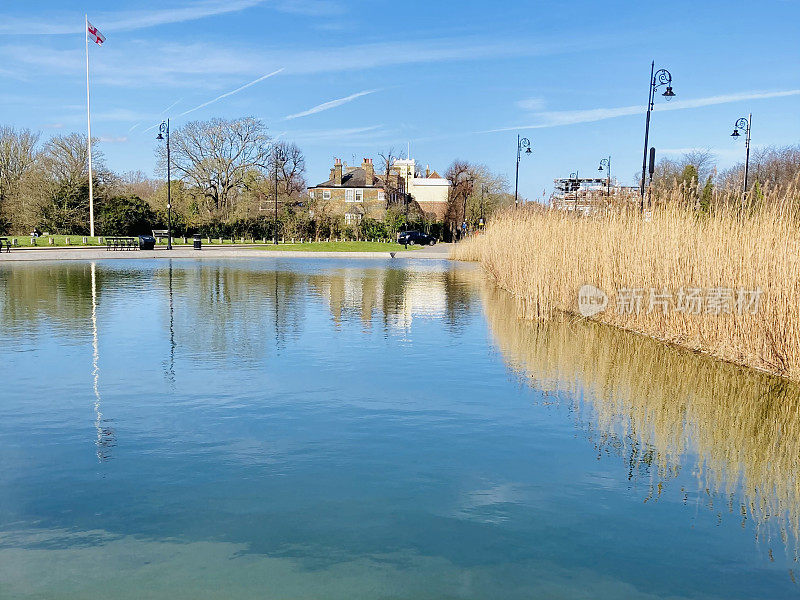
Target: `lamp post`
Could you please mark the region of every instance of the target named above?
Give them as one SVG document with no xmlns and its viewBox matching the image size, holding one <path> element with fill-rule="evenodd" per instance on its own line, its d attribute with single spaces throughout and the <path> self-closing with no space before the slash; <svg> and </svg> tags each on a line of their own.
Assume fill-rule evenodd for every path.
<svg viewBox="0 0 800 600">
<path fill-rule="evenodd" d="M 751 129 L 752 113 L 750 113 L 747 118 L 739 118 L 735 123 L 734 129 L 731 136 L 736 139 L 740 138 L 739 130 L 745 132 L 746 156 L 743 188 L 742 201 L 742 207 L 744 208 L 746 202 L 749 168 L 750 141 L 751 139 Z"/>
<path fill-rule="evenodd" d="M 482 183 L 481 190 L 481 206 L 479 222 L 479 227 L 485 227 L 485 194 L 488 190 L 488 185 Z"/>
<path fill-rule="evenodd" d="M 515 208 L 518 208 L 518 190 L 519 168 L 520 159 L 524 149 L 525 154 L 529 155 L 532 153 L 530 139 L 518 136 L 518 140 L 516 162 L 515 191 Z"/>
<path fill-rule="evenodd" d="M 274 200 L 274 245 L 278 244 L 277 232 L 278 226 L 278 168 L 279 162 L 282 162 L 286 160 L 285 154 L 280 146 L 276 144 L 274 148 L 274 183 L 275 187 L 274 192 L 275 199 Z"/>
<path fill-rule="evenodd" d="M 159 133 L 156 139 L 159 140 L 166 140 L 167 177 L 167 205 L 168 227 L 168 240 L 167 249 L 172 250 L 171 219 L 171 171 L 170 148 L 170 132 L 169 119 L 166 120 L 162 122 L 159 127 Z"/>
<path fill-rule="evenodd" d="M 665 69 L 660 69 L 654 72 L 654 60 L 651 64 L 651 71 L 647 109 L 646 116 L 646 127 L 645 131 L 642 173 L 640 185 L 641 204 L 640 208 L 643 213 L 644 209 L 645 187 L 646 178 L 647 160 L 651 114 L 654 107 L 654 100 L 655 94 L 659 87 L 666 86 L 666 90 L 662 94 L 668 101 L 675 96 L 671 85 L 672 81 L 672 77 L 669 71 Z"/>
<path fill-rule="evenodd" d="M 575 199 L 574 208 L 573 214 L 577 214 L 578 208 L 578 191 L 580 186 L 579 179 L 579 174 L 577 170 L 576 172 L 570 173 L 570 180 L 575 180 L 574 184 L 571 183 L 570 186 L 573 190 L 575 195 Z"/>
<path fill-rule="evenodd" d="M 611 155 L 607 158 L 601 159 L 599 164 L 598 171 L 606 170 L 607 180 L 607 196 L 610 196 L 611 169 Z"/>
</svg>

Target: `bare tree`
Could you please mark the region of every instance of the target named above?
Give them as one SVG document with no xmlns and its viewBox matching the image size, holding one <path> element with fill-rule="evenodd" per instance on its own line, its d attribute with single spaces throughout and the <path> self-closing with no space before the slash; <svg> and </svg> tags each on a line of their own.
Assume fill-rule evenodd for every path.
<svg viewBox="0 0 800 600">
<path fill-rule="evenodd" d="M 397 174 L 392 172 L 392 168 L 395 161 L 398 157 L 395 148 L 391 147 L 386 151 L 379 154 L 381 167 L 383 171 L 382 178 L 384 185 L 386 205 L 387 209 L 390 205 L 401 203 L 403 199 L 402 195 L 405 189 L 401 189 L 401 183 Z"/>
<path fill-rule="evenodd" d="M 0 127 L 0 228 L 7 229 L 21 225 L 22 215 L 24 211 L 24 196 L 21 192 L 24 178 L 33 170 L 37 157 L 37 146 L 39 134 L 26 129 L 19 130 L 9 127 Z"/>
<path fill-rule="evenodd" d="M 247 173 L 254 170 L 264 170 L 268 168 L 271 151 L 265 125 L 258 119 L 248 117 L 231 120 L 213 119 L 205 122 L 195 121 L 174 132 L 171 140 L 173 173 L 186 180 L 206 202 L 207 207 L 212 214 L 223 216 L 229 212 L 244 187 Z M 163 164 L 166 158 L 166 149 L 161 145 L 159 152 Z"/>
<path fill-rule="evenodd" d="M 37 199 L 39 215 L 42 225 L 55 233 L 88 233 L 89 211 L 88 184 L 88 158 L 87 137 L 82 134 L 73 133 L 67 135 L 51 138 L 45 145 L 37 160 L 36 176 L 32 184 L 32 196 Z M 98 198 L 103 197 L 105 182 L 109 174 L 103 163 L 103 155 L 96 147 L 93 139 L 93 161 L 98 167 L 92 172 L 98 183 Z"/>
<path fill-rule="evenodd" d="M 750 174 L 748 186 L 751 190 L 757 185 L 763 189 L 766 186 L 775 189 L 784 189 L 793 184 L 797 184 L 800 176 L 800 145 L 781 147 L 754 148 L 751 155 L 750 164 Z M 742 162 L 720 174 L 719 183 L 724 187 L 730 189 L 741 189 L 744 176 L 744 163 Z"/>
<path fill-rule="evenodd" d="M 39 133 L 34 133 L 27 129 L 19 130 L 9 127 L 0 127 L 0 203 L 11 196 L 18 194 L 20 182 L 26 173 L 34 166 L 37 154 L 36 149 L 39 137 Z"/>
<path fill-rule="evenodd" d="M 270 158 L 270 169 L 274 170 L 274 162 L 276 155 L 282 155 L 282 160 L 278 163 L 279 181 L 279 195 L 282 191 L 290 201 L 303 194 L 306 188 L 306 182 L 304 177 L 305 171 L 305 158 L 300 148 L 295 143 L 285 142 L 277 142 L 275 146 L 278 152 L 272 151 Z"/>
<path fill-rule="evenodd" d="M 129 171 L 123 173 L 116 178 L 116 185 L 119 189 L 114 191 L 121 195 L 132 195 L 144 199 L 149 199 L 155 196 L 163 182 L 149 178 L 143 171 Z"/>
<path fill-rule="evenodd" d="M 455 160 L 446 171 L 445 176 L 451 183 L 448 198 L 448 204 L 445 216 L 445 220 L 453 236 L 457 235 L 459 225 L 466 220 L 467 216 L 466 206 L 468 197 L 472 195 L 477 177 L 475 167 L 466 161 L 460 160 Z"/>
</svg>

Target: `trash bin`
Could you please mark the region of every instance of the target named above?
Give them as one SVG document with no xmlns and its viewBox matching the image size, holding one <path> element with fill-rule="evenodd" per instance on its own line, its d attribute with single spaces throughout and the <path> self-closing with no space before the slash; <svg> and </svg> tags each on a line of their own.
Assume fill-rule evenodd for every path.
<svg viewBox="0 0 800 600">
<path fill-rule="evenodd" d="M 193 237 L 193 248 L 196 250 L 201 250 L 202 246 L 202 240 L 200 235 L 196 233 Z"/>
<path fill-rule="evenodd" d="M 156 241 L 152 235 L 139 235 L 139 250 L 154 250 L 155 245 Z"/>
</svg>

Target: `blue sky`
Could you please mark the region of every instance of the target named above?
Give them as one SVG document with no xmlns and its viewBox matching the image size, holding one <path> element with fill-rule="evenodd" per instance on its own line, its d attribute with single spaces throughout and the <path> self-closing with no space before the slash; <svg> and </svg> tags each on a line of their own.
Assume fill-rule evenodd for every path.
<svg viewBox="0 0 800 600">
<path fill-rule="evenodd" d="M 71 2 L 30 0 L 4 3 L 0 13 L 0 102 L 2 123 L 42 130 L 45 136 L 85 129 L 84 12 L 108 39 L 103 47 L 91 47 L 93 135 L 101 138 L 107 164 L 116 171 L 140 170 L 155 175 L 155 124 L 169 114 L 176 128 L 189 120 L 253 115 L 264 120 L 272 134 L 299 144 L 307 155 L 307 179 L 312 184 L 326 179 L 334 156 L 357 161 L 393 147 L 404 153 L 409 141 L 413 158 L 442 172 L 455 157 L 483 163 L 513 179 L 517 131 L 533 140 L 534 153 L 521 164 L 520 191 L 531 199 L 550 193 L 553 178 L 575 171 L 595 175 L 599 159 L 612 154 L 614 174 L 629 185 L 641 159 L 650 60 L 672 72 L 677 98 L 669 104 L 658 98 L 650 140 L 662 157 L 701 147 L 713 150 L 723 168 L 742 158 L 744 147 L 729 137 L 734 121 L 752 110 L 754 146 L 800 143 L 800 4 L 799 0 L 629 2 L 453 1 L 397 3 L 331 0 L 136 0 Z"/>
</svg>

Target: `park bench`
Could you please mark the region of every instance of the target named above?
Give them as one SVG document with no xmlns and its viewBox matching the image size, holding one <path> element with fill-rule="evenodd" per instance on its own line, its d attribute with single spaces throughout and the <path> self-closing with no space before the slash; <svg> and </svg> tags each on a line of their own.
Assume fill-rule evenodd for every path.
<svg viewBox="0 0 800 600">
<path fill-rule="evenodd" d="M 3 246 L 5 246 L 7 254 L 8 253 L 10 253 L 11 244 L 9 239 L 6 237 L 0 237 L 0 253 L 2 253 Z"/>
<path fill-rule="evenodd" d="M 168 230 L 152 230 L 152 234 L 155 239 L 156 237 L 157 243 L 161 243 L 157 241 L 159 240 L 166 240 L 169 238 L 169 234 Z"/>
<path fill-rule="evenodd" d="M 107 251 L 110 250 L 134 250 L 138 249 L 138 242 L 137 238 L 124 236 L 108 236 L 105 238 Z"/>
</svg>

